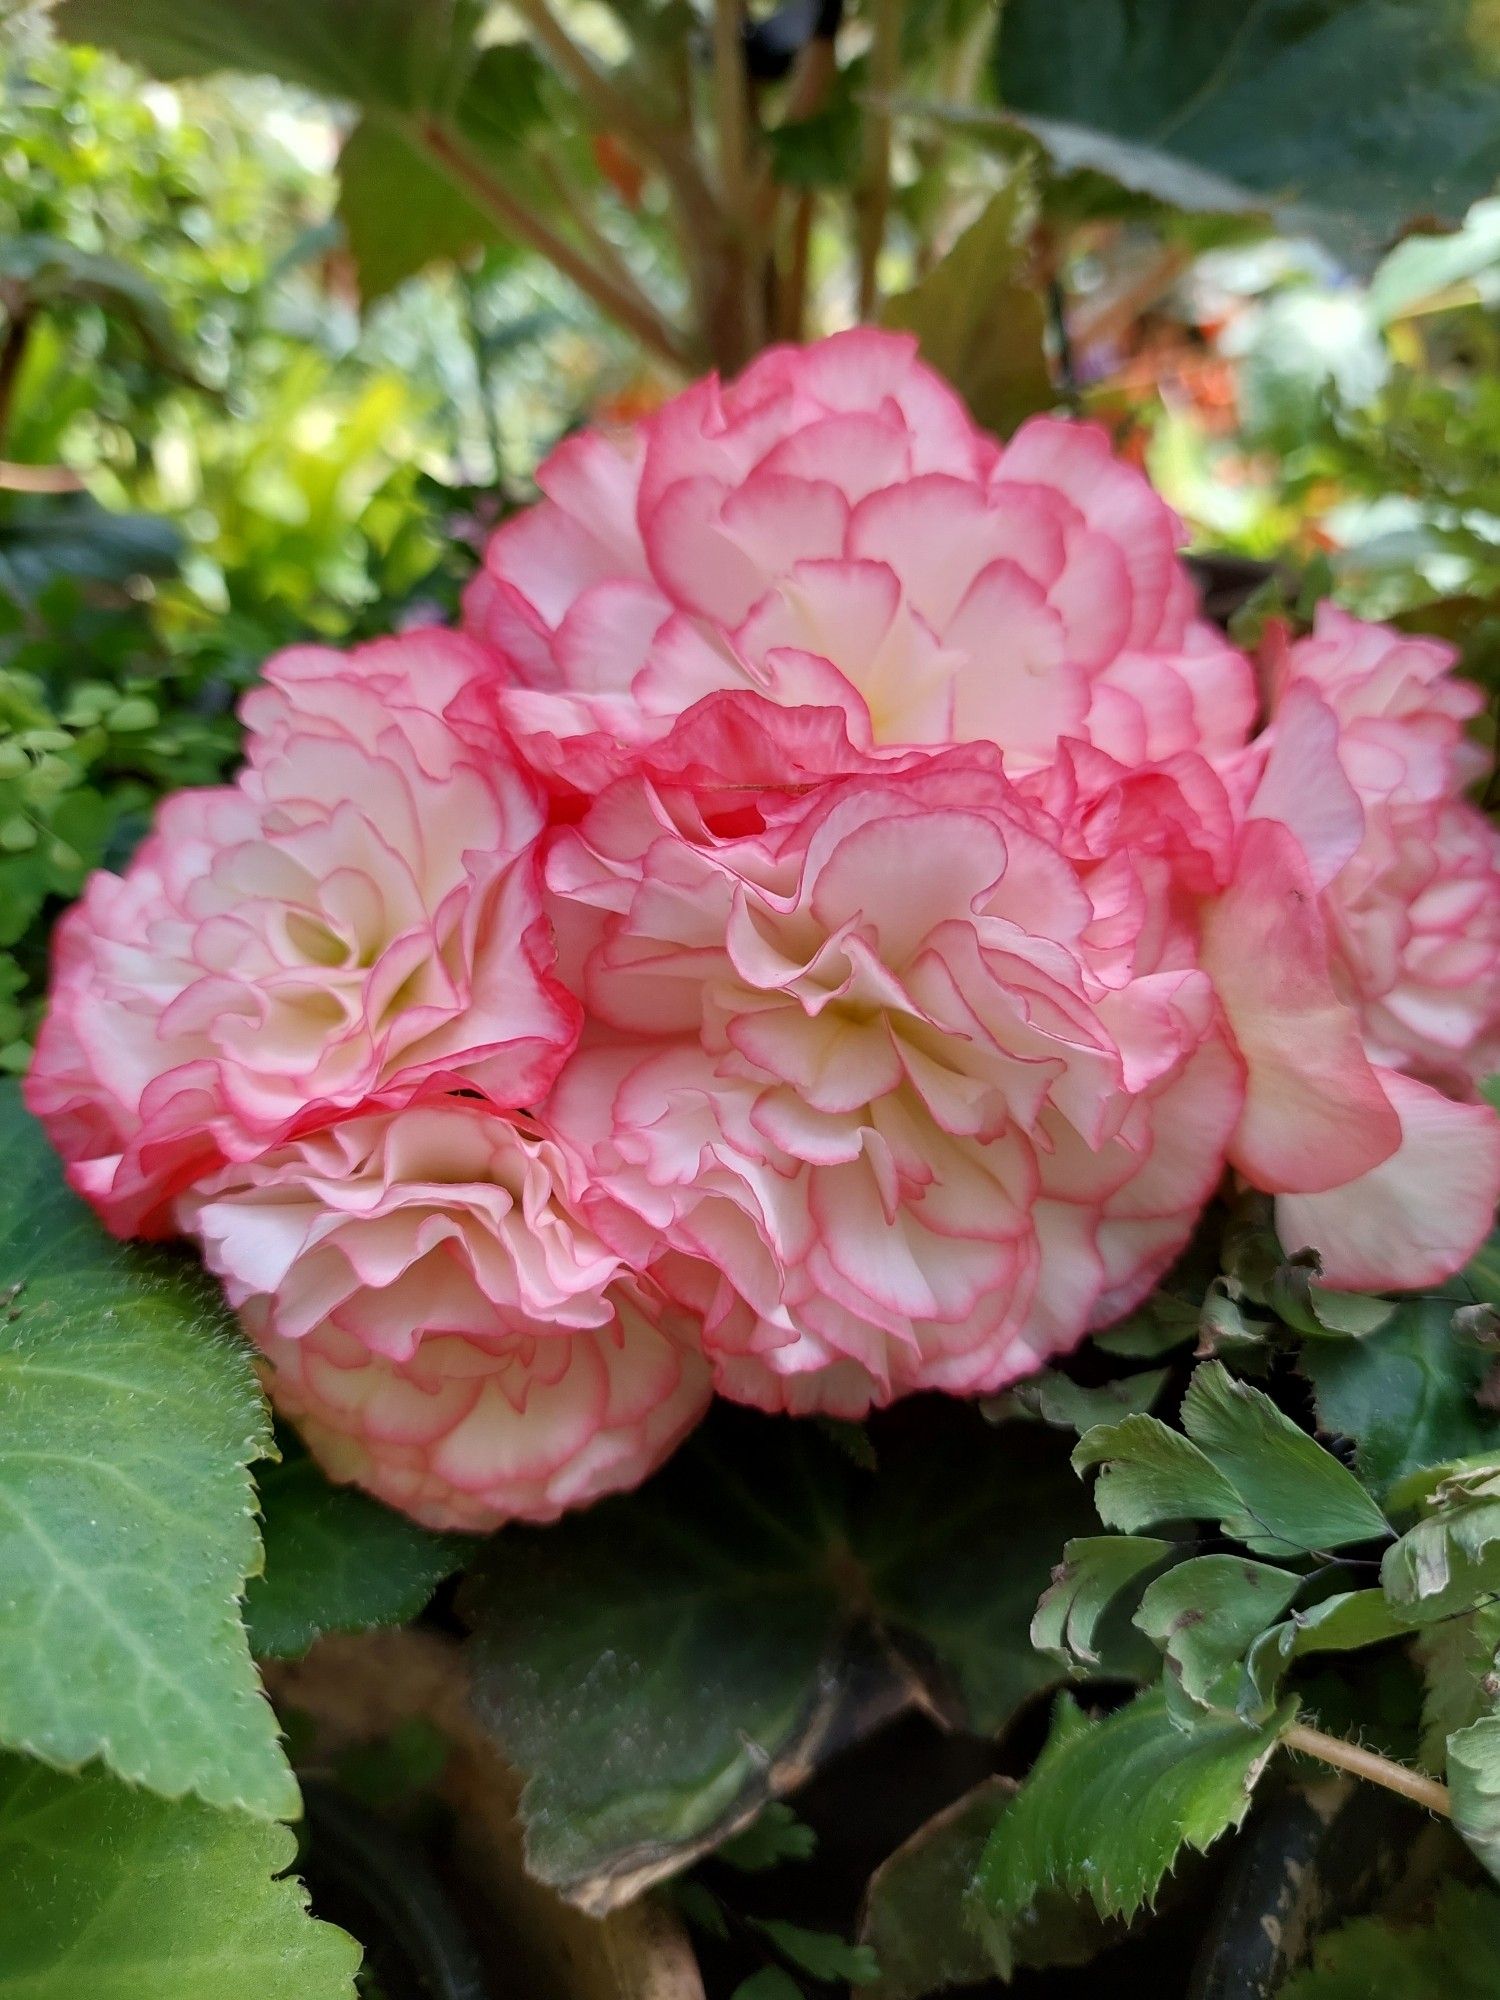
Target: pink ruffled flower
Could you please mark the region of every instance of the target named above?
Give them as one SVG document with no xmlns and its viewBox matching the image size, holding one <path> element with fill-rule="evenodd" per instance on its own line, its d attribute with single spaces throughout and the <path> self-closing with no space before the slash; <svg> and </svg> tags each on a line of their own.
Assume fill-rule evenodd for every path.
<svg viewBox="0 0 1500 2000">
<path fill-rule="evenodd" d="M 528 1123 L 496 1115 L 471 1100 L 447 1098 L 347 1120 L 221 1172 L 181 1202 L 181 1222 L 194 1233 L 266 1359 L 267 1388 L 326 1469 L 436 1528 L 490 1529 L 510 1519 L 539 1521 L 645 1478 L 701 1416 L 709 1395 L 708 1370 L 681 1319 L 584 1225 L 567 1196 L 562 1155 Z"/>
<path fill-rule="evenodd" d="M 124 877 L 98 873 L 57 930 L 51 1005 L 28 1081 L 28 1101 L 69 1163 L 71 1179 L 119 1234 L 167 1228 L 171 1197 L 227 1160 L 251 1158 L 284 1137 L 372 1100 L 395 1102 L 425 1081 L 449 1077 L 507 1107 L 542 1096 L 577 1034 L 576 1006 L 550 975 L 552 945 L 540 910 L 534 842 L 541 823 L 534 786 L 496 744 L 482 761 L 415 694 L 429 681 L 440 699 L 473 665 L 467 642 L 434 632 L 378 645 L 348 657 L 303 650 L 268 669 L 268 687 L 249 699 L 250 762 L 235 788 L 178 793 L 163 804 L 153 833 Z"/>
<path fill-rule="evenodd" d="M 1130 1308 L 1181 1248 L 1221 1171 L 1224 1145 L 1240 1111 L 1241 1074 L 1204 974 L 1128 950 L 1129 898 L 1093 899 L 1059 848 L 1057 825 L 1022 799 L 989 757 L 957 751 L 904 771 L 829 781 L 808 794 L 696 792 L 623 779 L 551 847 L 547 876 L 598 1038 L 567 1066 L 547 1114 L 582 1162 L 599 1231 L 633 1260 L 670 1251 L 657 1274 L 701 1314 L 721 1389 L 760 1406 L 853 1414 L 915 1388 L 991 1392 Z"/>
<path fill-rule="evenodd" d="M 1464 725 L 1484 705 L 1480 689 L 1453 676 L 1451 648 L 1362 622 L 1324 605 L 1311 636 L 1284 649 L 1273 665 L 1271 738 L 1297 722 L 1293 705 L 1314 690 L 1335 719 L 1337 762 L 1363 816 L 1359 839 L 1323 891 L 1338 991 L 1360 1012 L 1371 1057 L 1465 1096 L 1500 1064 L 1500 831 L 1460 795 L 1485 770 L 1485 754 L 1463 736 Z"/>
<path fill-rule="evenodd" d="M 466 604 L 467 625 L 501 656 L 504 673 L 460 705 L 472 718 L 493 704 L 541 772 L 562 789 L 595 790 L 702 697 L 750 689 L 784 706 L 841 710 L 852 744 L 872 751 L 982 739 L 1000 744 L 1012 773 L 1048 762 L 1061 736 L 1081 737 L 1125 760 L 1156 760 L 1186 749 L 1227 751 L 1243 744 L 1255 703 L 1249 664 L 1198 618 L 1174 516 L 1096 428 L 1039 418 L 1002 449 L 975 426 L 950 390 L 917 360 L 913 339 L 866 329 L 763 355 L 729 388 L 711 379 L 689 388 L 621 442 L 590 433 L 567 441 L 539 474 L 546 500 L 499 529 Z"/>
</svg>

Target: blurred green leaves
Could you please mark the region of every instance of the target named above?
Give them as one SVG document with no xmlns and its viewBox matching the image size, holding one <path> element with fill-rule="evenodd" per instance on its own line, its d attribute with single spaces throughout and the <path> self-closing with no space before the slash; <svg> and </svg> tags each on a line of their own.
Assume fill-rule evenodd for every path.
<svg viewBox="0 0 1500 2000">
<path fill-rule="evenodd" d="M 1317 232 L 1351 262 L 1369 264 L 1414 215 L 1455 223 L 1500 173 L 1500 69 L 1484 14 L 1471 0 L 1260 0 L 1118 0 L 1006 0 L 996 58 L 1001 100 L 1070 169 L 1087 167 L 1183 208 L 1273 208 L 1284 229 Z"/>
</svg>

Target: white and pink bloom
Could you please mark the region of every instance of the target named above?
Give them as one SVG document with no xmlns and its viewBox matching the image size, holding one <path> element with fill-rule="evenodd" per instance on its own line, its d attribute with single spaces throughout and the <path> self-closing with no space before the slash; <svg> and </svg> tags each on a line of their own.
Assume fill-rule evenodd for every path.
<svg viewBox="0 0 1500 2000">
<path fill-rule="evenodd" d="M 498 741 L 481 760 L 430 709 L 394 700 L 387 673 L 404 651 L 414 687 L 464 641 L 426 634 L 351 656 L 295 654 L 247 704 L 251 758 L 236 787 L 176 794 L 162 806 L 154 832 L 124 878 L 100 872 L 58 927 L 51 1006 L 28 1083 L 29 1100 L 68 1162 L 72 1181 L 120 1235 L 169 1227 L 171 1198 L 225 1161 L 252 1159 L 287 1136 L 375 1102 L 398 1102 L 419 1085 L 440 1078 L 512 1107 L 542 1094 L 577 1036 L 577 1007 L 550 974 L 552 947 L 539 905 L 536 842 L 542 821 L 533 785 Z"/>
<path fill-rule="evenodd" d="M 484 1530 L 511 1518 L 539 1521 L 644 1478 L 700 1417 L 709 1396 L 709 1374 L 684 1318 L 596 1237 L 569 1202 L 563 1156 L 527 1119 L 502 1116 L 472 1098 L 445 1097 L 358 1116 L 221 1171 L 182 1199 L 179 1220 L 198 1240 L 265 1359 L 268 1388 L 325 1467 L 433 1526 Z"/>
<path fill-rule="evenodd" d="M 596 941 L 584 949 L 580 981 L 594 1041 L 563 1073 L 548 1113 L 586 1162 L 599 1230 L 638 1258 L 660 1245 L 677 1254 L 722 1385 L 743 1401 L 852 1415 L 916 1388 L 992 1392 L 1131 1306 L 1180 1250 L 1217 1179 L 1241 1103 L 1241 1073 L 1206 975 L 1142 933 L 1152 916 L 1110 893 L 1096 902 L 1059 846 L 1057 828 L 1009 785 L 996 758 L 954 753 L 907 771 L 831 781 L 813 791 L 744 797 L 620 780 L 553 847 L 547 873 L 563 933 L 581 949 L 580 904 L 599 913 Z"/>
<path fill-rule="evenodd" d="M 1274 649 L 1269 736 L 1274 739 L 1289 705 L 1315 691 L 1335 719 L 1337 761 L 1361 812 L 1360 838 L 1324 891 L 1336 984 L 1342 997 L 1359 1012 L 1372 1058 L 1464 1094 L 1500 1065 L 1500 830 L 1462 794 L 1484 772 L 1486 755 L 1462 730 L 1484 705 L 1480 689 L 1453 676 L 1450 648 L 1359 621 L 1324 605 L 1310 637 Z"/>
<path fill-rule="evenodd" d="M 261 1351 L 270 1392 L 330 1471 L 439 1526 L 539 1520 L 645 1477 L 719 1393 L 772 1410 L 853 1415 L 911 1391 L 992 1392 L 1130 1309 L 1181 1250 L 1226 1171 L 1273 1195 L 1284 1247 L 1317 1249 L 1333 1283 L 1383 1289 L 1440 1283 L 1472 1254 L 1500 1193 L 1500 1124 L 1474 1088 L 1500 1053 L 1500 839 L 1463 794 L 1482 761 L 1462 733 L 1478 703 L 1441 648 L 1324 610 L 1310 638 L 1271 644 L 1262 676 L 1199 617 L 1172 514 L 1093 428 L 1042 418 L 1000 447 L 900 337 L 865 331 L 762 356 L 735 384 L 699 383 L 624 436 L 572 438 L 541 472 L 544 499 L 495 535 L 459 632 L 423 631 L 344 654 L 309 646 L 281 656 L 245 704 L 247 766 L 235 786 L 175 796 L 124 876 L 98 875 L 58 929 L 53 999 L 26 1091 L 81 1189 L 116 1233 L 194 1234 Z"/>
<path fill-rule="evenodd" d="M 863 328 L 804 350 L 772 348 L 727 389 L 712 379 L 689 389 L 619 442 L 591 434 L 567 441 L 540 472 L 544 501 L 497 532 L 467 603 L 467 626 L 497 652 L 500 671 L 484 695 L 553 784 L 590 791 L 621 765 L 623 747 L 652 742 L 705 695 L 746 689 L 787 707 L 839 709 L 854 745 L 875 751 L 983 740 L 1003 745 L 1011 773 L 1049 761 L 1061 737 L 1078 737 L 1132 760 L 1243 743 L 1255 700 L 1249 665 L 1198 617 L 1174 515 L 1094 428 L 1037 418 L 1003 448 L 977 429 L 950 390 L 918 360 L 912 338 Z"/>
</svg>

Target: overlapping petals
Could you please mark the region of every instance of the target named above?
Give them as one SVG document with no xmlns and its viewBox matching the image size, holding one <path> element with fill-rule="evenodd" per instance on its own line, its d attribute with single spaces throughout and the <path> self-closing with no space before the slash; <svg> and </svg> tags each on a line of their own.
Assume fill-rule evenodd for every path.
<svg viewBox="0 0 1500 2000">
<path fill-rule="evenodd" d="M 548 1112 L 588 1165 L 600 1231 L 635 1256 L 660 1243 L 700 1268 L 677 1276 L 699 1309 L 723 1382 L 746 1401 L 851 1414 L 915 1388 L 989 1391 L 1076 1342 L 1092 1320 L 1126 1310 L 1181 1247 L 1214 1181 L 1240 1107 L 1240 1073 L 1207 978 L 1193 967 L 1124 969 L 1116 939 L 1090 940 L 1100 912 L 1057 845 L 1057 829 L 986 762 L 959 753 L 903 774 L 833 781 L 812 794 L 763 797 L 751 831 L 715 831 L 724 798 L 623 779 L 553 848 L 547 874 L 555 898 L 599 912 L 598 937 L 582 961 L 582 988 L 599 1043 L 569 1065 Z"/>
<path fill-rule="evenodd" d="M 1102 431 L 1051 420 L 1032 421 L 1002 450 L 979 431 L 906 337 L 859 330 L 806 350 L 772 349 L 728 389 L 710 380 L 676 398 L 625 440 L 571 439 L 540 473 L 546 501 L 496 534 L 467 605 L 468 626 L 496 649 L 503 664 L 486 696 L 554 784 L 592 789 L 621 767 L 621 746 L 653 741 L 698 700 L 720 690 L 751 690 L 779 704 L 840 709 L 853 742 L 872 749 L 983 740 L 1003 744 L 1012 771 L 1048 762 L 1062 736 L 1080 737 L 1132 760 L 1241 743 L 1253 717 L 1253 684 L 1246 662 L 1197 618 L 1173 516 L 1138 474 L 1112 457 Z"/>
<path fill-rule="evenodd" d="M 1358 840 L 1323 892 L 1339 991 L 1361 1015 L 1372 1056 L 1464 1095 L 1500 1065 L 1500 832 L 1462 793 L 1484 771 L 1484 752 L 1462 732 L 1484 703 L 1479 689 L 1452 676 L 1450 648 L 1361 622 L 1325 605 L 1309 638 L 1279 649 L 1273 665 L 1271 738 L 1297 723 L 1297 708 L 1314 690 L 1334 720 L 1337 763 L 1361 813 Z"/>
<path fill-rule="evenodd" d="M 183 1200 L 180 1220 L 196 1235 L 265 1358 L 271 1393 L 334 1478 L 351 1479 L 432 1526 L 482 1529 L 512 1518 L 539 1521 L 645 1477 L 703 1412 L 709 1373 L 679 1314 L 622 1266 L 568 1205 L 562 1156 L 527 1120 L 502 1117 L 470 1099 L 447 1098 L 353 1118 L 219 1173 Z"/>
<path fill-rule="evenodd" d="M 542 1095 L 577 1035 L 577 1007 L 550 974 L 552 947 L 539 907 L 535 842 L 541 823 L 534 787 L 500 745 L 481 763 L 427 707 L 397 703 L 382 681 L 392 653 L 376 646 L 369 680 L 360 654 L 335 671 L 332 658 L 297 656 L 249 706 L 265 720 L 236 787 L 178 794 L 165 802 L 152 835 L 124 877 L 98 873 L 59 927 L 51 1007 L 29 1080 L 29 1100 L 69 1162 L 71 1178 L 119 1234 L 168 1226 L 171 1197 L 225 1160 L 251 1158 L 286 1136 L 374 1100 L 397 1101 L 425 1081 L 448 1077 L 506 1106 Z M 414 681 L 459 641 L 429 636 L 410 665 Z"/>
</svg>

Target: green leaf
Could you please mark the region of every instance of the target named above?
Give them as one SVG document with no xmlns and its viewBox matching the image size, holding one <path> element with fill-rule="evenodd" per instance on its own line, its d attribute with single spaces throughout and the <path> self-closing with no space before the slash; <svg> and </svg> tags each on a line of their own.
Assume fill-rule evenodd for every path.
<svg viewBox="0 0 1500 2000">
<path fill-rule="evenodd" d="M 986 1733 L 998 1729 L 1018 1703 L 1056 1678 L 1056 1668 L 1031 1649 L 1028 1623 L 1062 1535 L 1082 1524 L 1086 1506 L 1055 1436 L 1027 1425 L 992 1431 L 968 1408 L 941 1411 L 936 1434 L 901 1451 L 883 1445 L 878 1480 L 860 1471 L 815 1428 L 722 1408 L 645 1488 L 540 1531 L 513 1528 L 488 1543 L 465 1593 L 477 1706 L 513 1765 L 528 1778 L 522 1804 L 531 1870 L 592 1911 L 608 1910 L 730 1836 L 834 1749 L 906 1704 L 916 1680 L 954 1721 Z"/>
<path fill-rule="evenodd" d="M 1410 1629 L 1409 1621 L 1389 1604 L 1381 1590 L 1368 1589 L 1334 1595 L 1268 1629 L 1251 1646 L 1246 1661 L 1247 1691 L 1241 1703 L 1243 1713 L 1257 1703 L 1262 1711 L 1275 1699 L 1287 1670 L 1297 1661 L 1312 1654 L 1358 1650 L 1397 1637 Z"/>
<path fill-rule="evenodd" d="M 476 247 L 503 238 L 494 216 L 435 162 L 429 149 L 414 141 L 404 125 L 373 113 L 360 120 L 339 157 L 339 211 L 358 270 L 361 297 L 366 306 L 432 263 L 462 259 Z M 478 158 L 503 165 L 507 182 L 521 182 L 531 207 L 542 203 L 523 163 L 525 142 L 544 124 L 540 65 L 528 46 L 508 43 L 484 50 L 477 58 L 462 99 L 450 116 L 467 128 Z"/>
<path fill-rule="evenodd" d="M 1488 1463 L 1443 1479 L 1430 1500 L 1430 1513 L 1386 1551 L 1381 1568 L 1381 1585 L 1389 1601 L 1426 1619 L 1448 1616 L 1471 1608 L 1479 1598 L 1500 1591 L 1500 1463 Z"/>
<path fill-rule="evenodd" d="M 1233 1489 L 1198 1447 L 1157 1419 L 1135 1414 L 1114 1425 L 1102 1425 L 1085 1434 L 1073 1453 L 1072 1465 L 1080 1473 L 1094 1466 L 1101 1468 L 1093 1490 L 1095 1506 L 1104 1524 L 1129 1532 L 1164 1523 L 1201 1519 L 1216 1519 L 1235 1512 L 1239 1503 Z"/>
<path fill-rule="evenodd" d="M 1107 1354 L 1128 1359 L 1154 1359 L 1197 1338 L 1202 1310 L 1202 1296 L 1187 1298 L 1167 1290 L 1159 1290 L 1124 1321 L 1093 1338 L 1093 1345 Z"/>
<path fill-rule="evenodd" d="M 295 1860 L 296 1839 L 288 1829 L 186 1800 L 171 1802 L 133 1789 L 94 1768 L 76 1777 L 16 1756 L 0 1756 L 0 1878 L 8 1887 L 0 1902 L 0 2000 L 247 2000 L 353 2000 L 360 1949 L 346 1933 L 308 1916 L 302 1885 L 282 1874 Z"/>
<path fill-rule="evenodd" d="M 1320 234 L 1341 255 L 1369 264 L 1412 216 L 1456 223 L 1500 171 L 1500 95 L 1494 58 L 1471 0 L 1263 0 L 1247 9 L 1240 0 L 1073 0 L 1061 10 L 1047 0 L 1006 0 L 998 43 L 1000 97 L 1065 167 L 1093 167 L 1130 187 L 1186 207 L 1274 209 L 1283 231 Z"/>
<path fill-rule="evenodd" d="M 836 1934 L 814 1930 L 780 1919 L 751 1918 L 750 1922 L 790 1961 L 818 1982 L 869 1985 L 879 1974 L 873 1951 L 866 1945 L 851 1944 Z"/>
<path fill-rule="evenodd" d="M 1172 1719 L 1164 1691 L 1150 1690 L 1100 1722 L 1087 1721 L 1068 1696 L 1060 1696 L 1051 1734 L 1037 1764 L 992 1835 L 979 1872 L 977 1898 L 994 1959 L 1004 1974 L 1012 1961 L 1018 1927 L 1041 1893 L 1048 1889 L 1090 1898 L 1102 1916 L 1129 1915 L 1151 1901 L 1184 1847 L 1202 1851 L 1244 1818 L 1257 1780 L 1293 1710 L 1289 1707 L 1261 1729 L 1214 1718 L 1183 1729 Z"/>
<path fill-rule="evenodd" d="M 924 358 L 951 382 L 967 402 L 977 422 L 1005 437 L 1026 417 L 1056 401 L 1044 350 L 1045 309 L 1040 295 L 1025 277 L 1026 244 L 1034 210 L 1026 178 L 1018 172 L 917 286 L 889 300 L 882 317 L 886 327 L 916 333 Z"/>
<path fill-rule="evenodd" d="M 1279 1988 L 1277 2000 L 1372 2000 L 1372 1996 L 1387 1995 L 1393 2000 L 1489 2000 L 1500 1991 L 1500 1898 L 1490 1889 L 1448 1881 L 1440 1886 L 1431 1920 L 1416 1927 L 1371 1916 L 1343 1925 L 1316 1940 L 1312 1962 Z"/>
<path fill-rule="evenodd" d="M 192 1791 L 210 1802 L 282 1818 L 298 1811 L 298 1790 L 278 1744 L 275 1719 L 259 1688 L 238 1606 L 244 1580 L 261 1559 L 248 1464 L 270 1447 L 269 1426 L 245 1348 L 231 1331 L 215 1286 L 181 1257 L 116 1245 L 63 1184 L 60 1166 L 10 1083 L 0 1091 L 0 1133 L 8 1168 L 0 1200 L 0 1334 L 0 1741 L 69 1768 L 102 1755 L 116 1772 L 171 1797 Z"/>
<path fill-rule="evenodd" d="M 796 1981 L 784 1968 L 768 1965 L 751 1975 L 734 1988 L 729 2000 L 803 2000 L 802 1990 Z"/>
<path fill-rule="evenodd" d="M 1462 1276 L 1472 1288 L 1480 1301 L 1500 1307 L 1500 1228 L 1496 1228 L 1466 1268 Z M 1494 1095 L 1500 1079 L 1491 1079 L 1486 1095 Z M 1500 1103 L 1492 1106 L 1500 1112 Z"/>
<path fill-rule="evenodd" d="M 1257 1553 L 1272 1554 L 1342 1547 L 1389 1534 L 1384 1516 L 1353 1474 L 1305 1433 L 1262 1392 L 1232 1377 L 1222 1365 L 1213 1361 L 1196 1370 L 1183 1401 L 1183 1428 L 1232 1486 L 1241 1506 L 1220 1518 L 1223 1531 Z"/>
<path fill-rule="evenodd" d="M 263 1574 L 252 1579 L 246 1592 L 245 1615 L 253 1651 L 262 1658 L 300 1657 L 324 1632 L 361 1630 L 405 1622 L 421 1613 L 439 1582 L 459 1568 L 477 1545 L 469 1539 L 432 1533 L 354 1489 L 332 1486 L 310 1457 L 289 1444 L 281 1464 L 268 1466 L 258 1477 L 265 1558 Z"/>
<path fill-rule="evenodd" d="M 1096 1633 L 1108 1610 L 1132 1582 L 1172 1553 L 1174 1544 L 1156 1538 L 1114 1535 L 1076 1539 L 1068 1542 L 1048 1589 L 1042 1596 L 1031 1624 L 1032 1645 L 1071 1668 L 1075 1662 L 1097 1666 Z"/>
<path fill-rule="evenodd" d="M 1353 1439 L 1360 1478 L 1382 1499 L 1397 1482 L 1415 1470 L 1500 1448 L 1500 1415 L 1480 1409 L 1473 1397 L 1489 1366 L 1484 1353 L 1454 1337 L 1451 1303 L 1426 1298 L 1404 1300 L 1392 1320 L 1360 1342 L 1319 1342 L 1303 1348 L 1298 1365 L 1313 1383 L 1321 1428 Z"/>
<path fill-rule="evenodd" d="M 1333 1290 L 1318 1282 L 1313 1265 L 1294 1258 L 1276 1268 L 1267 1287 L 1265 1302 L 1286 1325 L 1307 1336 L 1366 1337 L 1387 1323 L 1397 1310 L 1397 1302 L 1386 1298 Z"/>
<path fill-rule="evenodd" d="M 354 128 L 339 154 L 338 214 L 357 269 L 361 302 L 367 307 L 434 262 L 461 260 L 477 247 L 496 240 L 495 221 L 388 122 L 367 116 Z"/>
<path fill-rule="evenodd" d="M 751 1824 L 716 1849 L 714 1859 L 745 1872 L 760 1872 L 790 1861 L 807 1860 L 817 1848 L 816 1834 L 783 1801 L 773 1800 L 766 1805 Z"/>
<path fill-rule="evenodd" d="M 989 1778 L 925 1824 L 874 1872 L 867 1889 L 860 1936 L 874 1951 L 881 1975 L 868 1990 L 870 2000 L 921 2000 L 921 1995 L 991 1981 L 995 1971 L 990 1951 L 966 1912 L 966 1898 L 992 1833 L 1017 1791 L 1013 1779 Z M 1029 1967 L 1084 1965 L 1113 1937 L 1088 1903 L 1044 1891 L 1014 1937 L 1014 1962 Z"/>
<path fill-rule="evenodd" d="M 1147 1587 L 1133 1623 L 1161 1646 L 1168 1668 L 1189 1700 L 1207 1708 L 1233 1709 L 1240 1684 L 1240 1664 L 1253 1641 L 1282 1615 L 1304 1580 L 1289 1572 L 1221 1553 L 1194 1558 L 1176 1567 Z"/>
<path fill-rule="evenodd" d="M 1447 1737 L 1500 1708 L 1500 1600 L 1491 1600 L 1464 1616 L 1441 1619 L 1417 1634 L 1414 1648 L 1424 1676 L 1422 1758 L 1430 1769 L 1443 1769 Z"/>
<path fill-rule="evenodd" d="M 1500 1880 L 1500 1715 L 1488 1715 L 1449 1736 L 1447 1748 L 1447 1770 L 1452 1824 L 1491 1875 Z"/>
<path fill-rule="evenodd" d="M 1043 1421 L 1079 1434 L 1127 1414 L 1149 1412 L 1171 1373 L 1166 1368 L 1120 1377 L 1097 1386 L 1083 1386 L 1058 1370 L 1048 1370 L 1008 1392 L 1008 1401 L 1022 1412 L 1034 1414 Z"/>
</svg>

